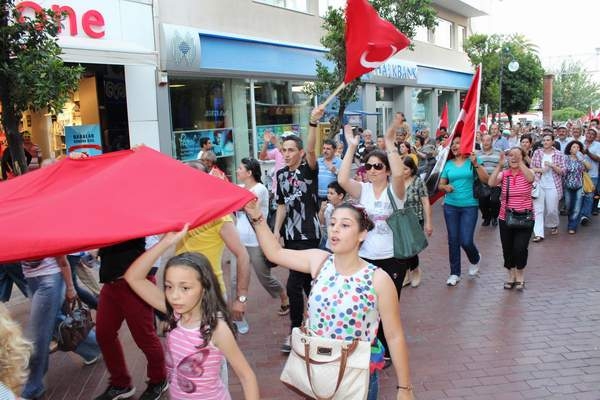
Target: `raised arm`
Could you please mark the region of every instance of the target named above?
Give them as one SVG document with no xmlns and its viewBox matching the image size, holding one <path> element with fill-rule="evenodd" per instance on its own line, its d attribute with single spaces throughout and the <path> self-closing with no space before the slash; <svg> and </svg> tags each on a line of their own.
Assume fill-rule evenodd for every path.
<svg viewBox="0 0 600 400">
<path fill-rule="evenodd" d="M 166 307 L 165 296 L 161 289 L 145 278 L 156 261 L 164 252 L 183 238 L 187 232 L 189 225 L 186 224 L 182 231 L 168 233 L 155 245 L 146 251 L 139 257 L 134 262 L 126 271 L 124 278 L 132 290 L 147 303 L 157 310 L 163 313 L 167 312 Z"/>
<path fill-rule="evenodd" d="M 244 209 L 253 225 L 261 248 L 265 256 L 274 263 L 299 272 L 310 273 L 315 276 L 323 263 L 330 254 L 325 251 L 317 249 L 301 250 L 291 250 L 283 248 L 270 230 L 268 226 L 265 218 L 262 214 L 255 199 L 246 205 Z"/>
<path fill-rule="evenodd" d="M 317 162 L 316 152 L 317 130 L 319 120 L 323 117 L 325 111 L 324 106 L 320 105 L 312 110 L 309 124 L 308 135 L 305 152 L 306 154 L 306 160 L 310 168 L 313 170 L 316 168 Z"/>
<path fill-rule="evenodd" d="M 352 197 L 355 199 L 359 199 L 361 194 L 362 187 L 360 183 L 351 177 L 351 171 L 354 155 L 359 142 L 359 136 L 354 136 L 351 125 L 346 125 L 344 128 L 344 136 L 348 147 L 344 156 L 338 175 L 338 182 L 343 189 Z"/>
<path fill-rule="evenodd" d="M 400 115 L 396 114 L 393 122 L 388 129 L 384 137 L 386 145 L 387 153 L 391 171 L 390 181 L 395 195 L 400 199 L 404 199 L 405 195 L 404 174 L 404 166 L 394 142 L 396 134 L 396 131 L 402 127 L 402 121 Z"/>
<path fill-rule="evenodd" d="M 493 187 L 499 186 L 500 184 L 499 174 L 502 170 L 503 166 L 504 166 L 505 154 L 504 152 L 500 152 L 499 162 L 498 163 L 489 177 L 487 182 L 488 186 Z"/>
</svg>

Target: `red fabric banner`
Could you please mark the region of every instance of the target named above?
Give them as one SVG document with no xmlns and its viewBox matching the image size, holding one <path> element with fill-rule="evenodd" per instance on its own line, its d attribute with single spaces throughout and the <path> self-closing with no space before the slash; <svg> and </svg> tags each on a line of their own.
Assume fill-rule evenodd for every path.
<svg viewBox="0 0 600 400">
<path fill-rule="evenodd" d="M 436 132 L 436 137 L 438 137 L 442 134 L 441 129 L 441 128 L 445 128 L 447 133 L 448 127 L 448 106 L 447 101 L 444 105 L 439 121 L 438 126 L 438 128 Z"/>
<path fill-rule="evenodd" d="M 395 54 L 409 45 L 411 41 L 391 23 L 381 18 L 367 0 L 347 0 L 345 37 L 346 45 L 346 73 L 343 81 L 347 84 L 364 74 L 374 70 Z"/>
<path fill-rule="evenodd" d="M 461 136 L 460 150 L 461 154 L 470 154 L 474 151 L 476 130 L 478 119 L 478 114 L 480 94 L 481 84 L 481 63 L 477 68 L 470 87 L 467 93 L 464 101 L 457 121 L 447 142 L 449 145 L 455 136 Z M 449 158 L 453 157 L 450 151 Z"/>
<path fill-rule="evenodd" d="M 83 159 L 67 159 L 0 184 L 0 262 L 15 261 L 67 254 L 75 251 L 102 247 L 131 239 L 181 229 L 187 222 L 196 227 L 241 208 L 254 197 L 252 193 L 235 185 L 201 172 L 143 145 L 135 150 L 126 150 Z"/>
</svg>

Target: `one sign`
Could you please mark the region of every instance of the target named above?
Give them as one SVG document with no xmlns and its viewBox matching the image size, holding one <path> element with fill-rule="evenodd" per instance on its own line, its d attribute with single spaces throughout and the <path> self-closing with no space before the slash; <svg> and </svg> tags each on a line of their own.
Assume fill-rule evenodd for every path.
<svg viewBox="0 0 600 400">
<path fill-rule="evenodd" d="M 212 151 L 219 157 L 228 157 L 234 154 L 233 130 L 229 128 L 224 129 L 205 130 L 183 131 L 174 132 L 176 148 L 176 158 L 183 161 L 187 161 L 196 160 L 200 150 L 200 146 L 199 142 L 202 137 L 208 137 L 211 141 L 213 145 Z"/>
<path fill-rule="evenodd" d="M 65 126 L 65 141 L 67 152 L 67 154 L 74 151 L 84 153 L 90 156 L 93 156 L 102 154 L 102 144 L 99 124 L 95 124 L 91 125 Z"/>
<path fill-rule="evenodd" d="M 414 63 L 393 59 L 388 61 L 374 70 L 365 77 L 367 80 L 379 77 L 396 80 L 409 81 L 417 81 L 418 75 L 418 66 Z"/>
<path fill-rule="evenodd" d="M 274 135 L 280 140 L 284 133 L 288 132 L 292 132 L 297 135 L 300 135 L 300 128 L 299 124 L 281 124 L 277 125 L 263 125 L 257 126 L 257 147 L 256 152 L 259 153 L 262 148 L 264 142 L 264 138 L 265 132 L 269 132 Z"/>
</svg>

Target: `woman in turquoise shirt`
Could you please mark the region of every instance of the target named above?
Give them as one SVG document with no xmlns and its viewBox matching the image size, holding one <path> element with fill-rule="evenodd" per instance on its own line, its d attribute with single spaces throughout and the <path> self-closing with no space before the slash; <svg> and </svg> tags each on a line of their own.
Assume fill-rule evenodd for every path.
<svg viewBox="0 0 600 400">
<path fill-rule="evenodd" d="M 478 274 L 481 256 L 474 242 L 474 233 L 478 216 L 478 200 L 473 195 L 474 170 L 480 181 L 487 182 L 488 175 L 474 153 L 470 154 L 460 154 L 460 137 L 454 137 L 450 149 L 455 158 L 447 161 L 440 178 L 439 189 L 445 191 L 444 212 L 448 235 L 450 270 L 450 275 L 446 283 L 450 286 L 454 286 L 460 281 L 461 271 L 461 260 L 460 247 L 464 250 L 471 264 L 469 268 L 469 276 L 474 277 Z"/>
</svg>

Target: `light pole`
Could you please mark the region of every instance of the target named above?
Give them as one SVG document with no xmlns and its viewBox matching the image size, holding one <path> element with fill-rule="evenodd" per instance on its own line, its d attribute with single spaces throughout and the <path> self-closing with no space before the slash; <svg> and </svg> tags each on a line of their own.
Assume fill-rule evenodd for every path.
<svg viewBox="0 0 600 400">
<path fill-rule="evenodd" d="M 500 61 L 499 82 L 499 102 L 498 119 L 498 123 L 500 123 L 501 116 L 502 110 L 502 97 L 503 75 L 503 56 L 505 52 L 511 52 L 508 48 L 503 47 L 500 49 L 500 53 L 499 57 Z M 519 67 L 520 67 L 518 61 L 515 60 L 511 53 L 512 61 L 508 65 L 508 69 L 510 72 L 514 72 L 518 71 Z"/>
</svg>

